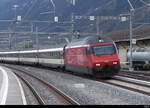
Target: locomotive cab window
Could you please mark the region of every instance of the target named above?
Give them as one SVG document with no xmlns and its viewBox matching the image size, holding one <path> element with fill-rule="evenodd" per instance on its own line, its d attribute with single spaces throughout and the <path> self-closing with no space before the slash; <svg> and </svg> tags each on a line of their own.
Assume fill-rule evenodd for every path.
<svg viewBox="0 0 150 108">
<path fill-rule="evenodd" d="M 116 49 L 114 45 L 104 45 L 100 46 L 97 46 L 93 47 L 94 56 L 95 55 L 104 55 L 115 54 L 116 53 Z"/>
<path fill-rule="evenodd" d="M 86 53 L 87 55 L 92 54 L 92 48 L 86 48 Z"/>
</svg>

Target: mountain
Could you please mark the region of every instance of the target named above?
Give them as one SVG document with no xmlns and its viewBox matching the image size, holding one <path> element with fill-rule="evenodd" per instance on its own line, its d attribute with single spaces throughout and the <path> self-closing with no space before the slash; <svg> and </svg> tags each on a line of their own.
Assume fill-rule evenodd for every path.
<svg viewBox="0 0 150 108">
<path fill-rule="evenodd" d="M 73 4 L 73 0 L 53 0 L 53 2 L 50 0 L 0 0 L 0 20 L 10 20 L 14 19 L 16 15 L 20 15 L 22 16 L 22 20 L 42 20 L 53 21 L 54 15 L 54 5 L 56 8 L 55 15 L 59 17 L 59 22 L 66 22 L 71 21 L 72 15 L 77 16 L 99 16 L 103 17 L 110 16 L 117 17 L 117 18 L 122 14 L 129 14 L 130 10 L 130 7 L 127 1 L 128 0 L 75 0 L 75 5 Z M 97 28 L 99 27 L 99 32 L 105 35 L 115 31 L 125 30 L 129 29 L 129 21 L 123 22 L 122 23 L 119 19 L 115 20 L 100 20 L 99 23 L 95 21 L 97 20 L 91 21 L 85 17 L 82 19 L 74 19 L 75 25 L 74 23 L 74 28 L 75 30 L 79 30 L 80 32 L 95 33 L 97 32 Z M 32 30 L 34 31 L 36 30 L 36 26 L 38 26 L 38 31 L 43 32 L 71 32 L 72 30 L 72 25 L 69 23 L 48 23 L 50 22 L 44 23 L 29 23 L 25 22 L 17 23 L 0 22 L 0 31 L 9 31 L 7 30 L 16 31 L 31 31 L 31 27 L 33 26 Z M 135 10 L 133 17 L 133 27 L 136 28 L 142 24 L 145 25 L 142 23 L 150 23 L 150 7 L 148 7 L 141 2 L 141 0 L 130 0 Z M 23 38 L 21 42 L 21 40 L 17 40 L 17 42 L 15 42 L 16 38 L 20 38 L 21 36 L 25 36 L 23 33 L 20 37 L 20 35 L 14 35 L 17 36 L 12 39 L 12 43 L 18 43 L 22 44 Z M 27 35 L 32 38 L 34 44 L 36 43 L 35 38 L 29 34 Z M 148 3 L 149 0 L 142 0 Z M 0 36 L 4 37 L 6 35 L 2 34 Z M 17 5 L 17 8 L 13 7 Z M 47 44 L 49 42 L 47 39 Z M 42 39 L 42 36 L 38 36 L 41 37 Z"/>
<path fill-rule="evenodd" d="M 56 15 L 59 16 L 61 21 L 68 20 L 72 19 L 71 18 L 71 13 L 74 13 L 74 15 L 88 16 L 92 15 L 97 16 L 118 16 L 123 13 L 129 13 L 130 8 L 128 3 L 127 0 L 76 0 L 76 4 L 75 6 L 71 4 L 71 0 L 53 0 L 55 4 L 56 8 Z M 50 11 L 52 12 L 53 10 L 53 6 L 50 0 L 2 0 L 0 2 L 0 19 L 11 19 L 15 17 L 15 10 L 12 6 L 17 4 L 19 6 L 16 11 L 17 15 L 21 15 L 24 19 L 41 20 L 53 20 L 53 14 L 40 14 L 42 13 Z M 100 31 L 102 31 L 105 33 L 120 29 L 127 29 L 129 25 L 125 23 L 121 23 L 120 21 L 113 21 L 109 20 L 111 21 L 100 21 Z M 150 9 L 149 9 L 143 5 L 140 1 L 141 0 L 133 0 L 132 3 L 134 7 L 134 8 L 138 10 L 135 14 L 136 18 L 135 20 L 141 21 L 146 20 L 149 16 Z M 95 22 L 83 21 L 81 19 L 79 26 L 77 25 L 75 26 L 76 28 L 82 30 L 80 31 L 85 31 L 96 32 L 96 26 L 94 26 L 91 30 L 91 25 L 95 24 Z M 59 31 L 58 28 L 59 28 L 61 32 L 61 28 L 55 26 L 50 24 L 50 26 L 53 26 L 51 31 Z M 42 25 L 46 27 L 46 24 Z M 64 30 L 66 29 L 62 29 L 62 31 Z M 142 17 L 141 15 L 142 12 Z"/>
</svg>

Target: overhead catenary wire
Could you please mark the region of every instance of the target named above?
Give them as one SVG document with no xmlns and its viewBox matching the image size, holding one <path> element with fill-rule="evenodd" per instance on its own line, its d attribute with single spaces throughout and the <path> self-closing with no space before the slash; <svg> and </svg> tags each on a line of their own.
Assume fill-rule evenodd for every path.
<svg viewBox="0 0 150 108">
<path fill-rule="evenodd" d="M 149 6 L 150 6 L 150 3 L 146 3 L 145 1 L 141 0 L 140 0 L 144 5 Z"/>
</svg>

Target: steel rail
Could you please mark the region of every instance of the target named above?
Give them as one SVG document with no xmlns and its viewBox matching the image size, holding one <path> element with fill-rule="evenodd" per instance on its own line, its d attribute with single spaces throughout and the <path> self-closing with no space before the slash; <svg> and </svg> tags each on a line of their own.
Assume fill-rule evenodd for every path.
<svg viewBox="0 0 150 108">
<path fill-rule="evenodd" d="M 10 69 L 18 71 L 23 73 L 38 80 L 42 83 L 48 87 L 52 89 L 57 93 L 59 94 L 57 95 L 60 95 L 62 97 L 72 105 L 82 105 L 80 103 L 76 101 L 72 98 L 63 92 L 59 89 L 54 86 L 55 85 L 50 84 L 45 81 L 40 79 L 41 78 L 38 78 L 35 76 L 31 74 L 27 73 L 27 71 L 13 67 L 12 66 L 4 65 L 6 67 L 10 68 Z M 45 104 L 44 100 L 43 103 Z"/>
<path fill-rule="evenodd" d="M 149 96 L 150 96 L 150 92 L 149 92 L 142 90 L 132 87 L 131 87 L 124 85 L 118 84 L 115 82 L 111 82 L 111 80 L 107 81 L 109 80 L 98 80 L 96 81 L 100 82 L 111 85 L 121 88 L 126 89 L 130 91 L 136 92 L 142 94 Z M 112 80 L 120 81 L 125 83 L 132 84 L 142 87 L 150 88 L 150 86 L 138 83 L 126 80 L 116 79 L 118 78 L 113 78 Z"/>
<path fill-rule="evenodd" d="M 29 88 L 37 100 L 40 105 L 46 105 L 46 104 L 40 95 L 38 95 L 38 93 L 36 91 L 29 82 L 30 81 L 28 81 L 19 75 L 20 74 L 15 73 L 17 77 L 19 77 Z"/>
<path fill-rule="evenodd" d="M 146 81 L 150 81 L 150 72 L 145 72 L 147 71 L 143 72 L 145 71 L 135 71 L 131 72 L 127 70 L 122 70 L 118 75 L 122 76 L 127 77 L 138 79 Z"/>
</svg>

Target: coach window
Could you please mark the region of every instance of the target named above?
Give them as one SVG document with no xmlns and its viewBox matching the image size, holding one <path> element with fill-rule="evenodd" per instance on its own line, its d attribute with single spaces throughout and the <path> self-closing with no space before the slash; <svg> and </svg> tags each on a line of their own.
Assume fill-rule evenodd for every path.
<svg viewBox="0 0 150 108">
<path fill-rule="evenodd" d="M 28 57 L 27 54 L 24 53 L 22 54 L 24 58 L 27 58 Z"/>
<path fill-rule="evenodd" d="M 49 56 L 52 56 L 52 52 L 48 53 L 51 55 Z"/>
<path fill-rule="evenodd" d="M 55 52 L 53 52 L 53 58 L 55 56 Z"/>
<path fill-rule="evenodd" d="M 56 58 L 58 56 L 58 52 L 56 52 Z"/>
<path fill-rule="evenodd" d="M 24 56 L 20 53 L 18 56 L 19 56 L 20 58 Z"/>
<path fill-rule="evenodd" d="M 41 53 L 41 58 L 49 58 L 49 53 L 47 52 L 43 52 L 45 53 Z"/>
<path fill-rule="evenodd" d="M 24 59 L 25 55 L 25 54 L 23 53 L 21 54 Z"/>
<path fill-rule="evenodd" d="M 15 57 L 15 54 L 12 54 L 11 57 Z"/>
<path fill-rule="evenodd" d="M 58 52 L 56 52 L 56 57 L 58 57 Z"/>
<path fill-rule="evenodd" d="M 39 53 L 39 57 L 41 58 L 45 58 L 44 53 L 40 52 L 42 53 Z"/>
<path fill-rule="evenodd" d="M 43 58 L 41 56 L 41 53 L 39 53 L 39 58 Z"/>
<path fill-rule="evenodd" d="M 12 57 L 16 57 L 16 54 L 12 54 Z"/>
<path fill-rule="evenodd" d="M 7 54 L 6 57 L 9 57 L 9 54 Z"/>
<path fill-rule="evenodd" d="M 7 57 L 11 57 L 11 54 L 8 54 Z"/>
<path fill-rule="evenodd" d="M 3 55 L 2 53 L 1 57 L 5 56 Z"/>
<path fill-rule="evenodd" d="M 21 55 L 21 57 L 25 58 L 25 54 L 23 53 L 19 55 Z"/>
<path fill-rule="evenodd" d="M 54 58 L 56 56 L 56 52 L 54 52 Z"/>
<path fill-rule="evenodd" d="M 58 52 L 58 57 L 60 57 L 60 52 Z"/>
<path fill-rule="evenodd" d="M 55 56 L 57 56 L 57 52 L 55 52 Z"/>
<path fill-rule="evenodd" d="M 9 57 L 9 54 L 7 54 L 6 57 Z"/>
<path fill-rule="evenodd" d="M 46 58 L 47 58 L 51 57 L 49 56 L 49 52 L 46 52 L 45 54 Z"/>
<path fill-rule="evenodd" d="M 57 57 L 59 57 L 59 52 L 57 52 Z"/>
<path fill-rule="evenodd" d="M 33 56 L 33 53 L 29 53 L 28 56 L 30 58 L 34 58 L 36 56 Z"/>
<path fill-rule="evenodd" d="M 51 58 L 52 55 L 51 54 L 53 53 L 49 52 L 48 53 L 48 58 Z"/>
<path fill-rule="evenodd" d="M 33 53 L 33 57 L 36 58 L 38 57 L 38 54 L 37 53 Z"/>
<path fill-rule="evenodd" d="M 54 56 L 54 52 L 52 52 L 52 58 Z"/>
<path fill-rule="evenodd" d="M 11 54 L 8 54 L 8 57 L 11 57 Z"/>
<path fill-rule="evenodd" d="M 22 55 L 25 59 L 27 56 L 24 52 Z"/>
<path fill-rule="evenodd" d="M 58 52 L 56 52 L 56 56 L 58 57 Z"/>
<path fill-rule="evenodd" d="M 59 52 L 57 52 L 57 60 L 59 57 Z"/>
</svg>

